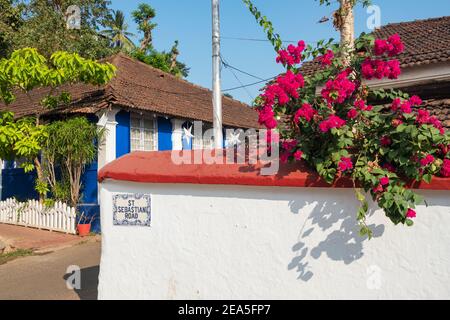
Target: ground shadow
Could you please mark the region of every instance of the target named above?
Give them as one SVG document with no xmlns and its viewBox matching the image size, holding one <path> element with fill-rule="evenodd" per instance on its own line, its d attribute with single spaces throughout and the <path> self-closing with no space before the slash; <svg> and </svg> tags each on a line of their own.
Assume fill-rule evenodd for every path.
<svg viewBox="0 0 450 320">
<path fill-rule="evenodd" d="M 331 201 L 291 201 L 290 206 L 291 212 L 295 214 L 303 214 L 304 210 L 310 212 L 299 232 L 298 241 L 293 245 L 292 249 L 294 256 L 288 265 L 288 270 L 296 270 L 298 274 L 298 279 L 305 281 L 309 281 L 314 275 L 311 262 L 318 259 L 323 255 L 334 261 L 340 261 L 347 265 L 359 259 L 363 256 L 363 243 L 368 240 L 367 237 L 360 236 L 354 210 L 348 209 L 354 207 L 347 202 L 337 201 L 329 200 Z M 384 232 L 386 226 L 373 224 L 369 226 L 373 232 L 373 237 L 380 237 Z M 369 216 L 373 214 L 373 210 L 370 210 Z"/>
<path fill-rule="evenodd" d="M 94 266 L 92 267 L 84 268 L 80 270 L 81 282 L 80 289 L 73 288 L 74 290 L 81 300 L 98 300 L 98 284 L 99 266 Z M 63 278 L 67 281 L 69 277 L 74 275 L 74 272 L 72 273 L 65 274 Z"/>
</svg>

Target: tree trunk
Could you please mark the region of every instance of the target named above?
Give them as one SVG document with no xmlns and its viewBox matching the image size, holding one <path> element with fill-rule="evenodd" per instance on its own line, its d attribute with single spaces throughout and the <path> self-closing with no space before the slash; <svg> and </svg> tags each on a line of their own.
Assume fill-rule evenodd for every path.
<svg viewBox="0 0 450 320">
<path fill-rule="evenodd" d="M 353 4 L 353 0 L 339 0 L 340 4 L 340 8 L 335 14 L 334 22 L 335 26 L 340 32 L 340 41 L 341 47 L 345 49 L 343 59 L 344 59 L 344 63 L 349 64 L 350 55 L 349 53 L 354 50 L 354 25 Z"/>
<path fill-rule="evenodd" d="M 149 31 L 144 33 L 144 37 L 141 42 L 140 46 L 140 50 L 144 52 L 150 47 L 152 46 L 152 35 L 151 31 Z"/>
<path fill-rule="evenodd" d="M 171 60 L 170 71 L 173 71 L 177 65 L 177 58 L 178 54 L 172 53 L 171 56 Z"/>
<path fill-rule="evenodd" d="M 33 161 L 36 169 L 37 177 L 38 181 L 41 182 L 45 182 L 46 180 L 44 176 L 44 175 L 41 164 L 38 158 L 39 157 L 35 157 Z M 45 194 L 43 194 L 39 193 L 39 200 L 42 204 L 46 197 Z"/>
<path fill-rule="evenodd" d="M 46 182 L 46 178 L 45 178 L 41 163 L 38 156 L 36 156 L 33 160 L 36 170 L 37 174 L 37 178 L 39 182 Z M 46 199 L 46 195 L 44 194 L 39 193 L 39 199 L 40 203 L 44 203 L 42 202 Z M 36 126 L 37 128 L 40 124 L 40 113 L 38 112 L 36 116 Z"/>
</svg>

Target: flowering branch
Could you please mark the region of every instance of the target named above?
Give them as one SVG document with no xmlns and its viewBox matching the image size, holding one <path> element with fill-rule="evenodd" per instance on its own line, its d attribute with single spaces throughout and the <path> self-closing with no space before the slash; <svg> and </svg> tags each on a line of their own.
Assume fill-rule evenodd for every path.
<svg viewBox="0 0 450 320">
<path fill-rule="evenodd" d="M 256 102 L 259 113 L 259 122 L 269 129 L 279 128 L 281 145 L 280 161 L 306 161 L 327 183 L 332 183 L 338 178 L 346 176 L 354 182 L 356 198 L 362 203 L 356 215 L 361 227 L 361 235 L 371 236 L 371 231 L 364 222 L 368 211 L 368 203 L 365 196 L 357 186 L 369 194 L 394 224 L 404 224 L 411 226 L 416 215 L 415 206 L 424 200 L 406 186 L 411 180 L 431 182 L 433 176 L 450 177 L 450 136 L 438 119 L 422 108 L 423 102 L 418 96 L 411 96 L 397 90 L 383 90 L 371 91 L 365 81 L 372 79 L 397 79 L 401 73 L 400 62 L 394 58 L 405 50 L 399 35 L 394 35 L 386 39 L 377 39 L 364 34 L 355 41 L 355 52 L 350 52 L 349 60 L 342 61 L 342 48 L 330 44 L 314 49 L 302 42 L 278 50 L 276 61 L 286 67 L 286 72 L 267 85 Z M 312 56 L 323 68 L 312 77 L 303 77 L 300 67 L 303 60 Z M 373 98 L 392 101 L 388 104 L 377 105 Z M 288 125 L 278 126 L 279 118 L 290 119 Z M 321 88 L 320 95 L 315 94 L 317 86 Z M 317 52 L 323 53 L 317 57 Z"/>
</svg>

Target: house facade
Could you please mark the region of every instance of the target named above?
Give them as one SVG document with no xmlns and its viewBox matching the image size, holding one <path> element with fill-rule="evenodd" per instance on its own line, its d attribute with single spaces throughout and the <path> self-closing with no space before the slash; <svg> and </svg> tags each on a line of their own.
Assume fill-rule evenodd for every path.
<svg viewBox="0 0 450 320">
<path fill-rule="evenodd" d="M 59 90 L 70 92 L 72 99 L 71 105 L 50 111 L 41 116 L 49 121 L 77 115 L 84 115 L 99 127 L 105 129 L 105 136 L 98 148 L 98 160 L 86 167 L 82 179 L 82 198 L 78 209 L 89 215 L 99 215 L 99 204 L 97 174 L 102 167 L 113 160 L 134 151 L 157 151 L 205 148 L 212 146 L 213 141 L 209 139 L 199 139 L 193 136 L 194 121 L 201 121 L 203 133 L 212 127 L 212 92 L 208 90 L 166 73 L 131 58 L 123 54 L 118 54 L 106 60 L 117 67 L 116 77 L 107 85 L 99 87 L 81 84 L 63 87 Z M 13 197 L 22 200 L 39 197 L 34 189 L 35 172 L 25 173 L 20 167 L 20 159 L 3 160 L 0 178 L 1 185 L 0 194 L 2 200 Z M 223 122 L 224 130 L 228 128 L 233 129 L 259 128 L 257 113 L 247 105 L 227 97 L 223 97 Z M 30 105 L 28 98 L 19 94 L 13 104 L 6 106 L 0 104 L 0 110 L 9 110 L 14 112 L 16 117 L 31 116 L 38 107 L 39 102 L 49 90 L 42 88 L 33 91 L 30 96 L 35 104 Z M 93 231 L 99 231 L 99 220 L 93 223 Z"/>
</svg>

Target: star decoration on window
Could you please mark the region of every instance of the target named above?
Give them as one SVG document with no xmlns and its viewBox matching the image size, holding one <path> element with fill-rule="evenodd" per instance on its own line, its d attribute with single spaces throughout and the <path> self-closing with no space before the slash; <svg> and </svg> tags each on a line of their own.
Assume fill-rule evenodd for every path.
<svg viewBox="0 0 450 320">
<path fill-rule="evenodd" d="M 235 134 L 236 133 L 231 133 L 228 139 L 228 143 L 230 146 L 239 145 L 241 144 L 240 135 L 239 133 Z"/>
<path fill-rule="evenodd" d="M 188 127 L 190 128 L 183 128 L 184 133 L 183 135 L 183 139 L 185 139 L 186 143 L 189 143 L 194 136 L 193 136 L 191 132 L 192 130 L 192 126 Z"/>
</svg>

